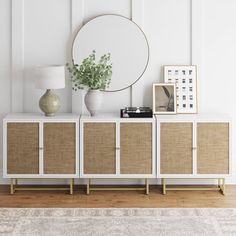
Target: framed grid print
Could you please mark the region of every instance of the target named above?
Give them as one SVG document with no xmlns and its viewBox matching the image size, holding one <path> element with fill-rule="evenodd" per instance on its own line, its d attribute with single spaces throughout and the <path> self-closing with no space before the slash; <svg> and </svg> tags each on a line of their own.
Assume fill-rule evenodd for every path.
<svg viewBox="0 0 236 236">
<path fill-rule="evenodd" d="M 153 113 L 156 114 L 176 114 L 176 87 L 174 83 L 154 83 L 153 86 Z"/>
<path fill-rule="evenodd" d="M 189 66 L 175 65 L 173 66 L 164 66 L 164 79 L 165 83 L 175 83 L 176 85 L 176 97 L 177 109 L 177 113 L 197 113 L 198 106 L 197 101 L 197 67 L 195 66 Z"/>
</svg>

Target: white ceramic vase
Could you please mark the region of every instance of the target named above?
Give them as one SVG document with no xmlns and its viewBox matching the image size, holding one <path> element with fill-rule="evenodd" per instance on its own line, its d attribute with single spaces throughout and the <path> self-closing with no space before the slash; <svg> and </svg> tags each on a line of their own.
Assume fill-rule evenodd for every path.
<svg viewBox="0 0 236 236">
<path fill-rule="evenodd" d="M 98 112 L 100 109 L 102 103 L 103 97 L 103 95 L 101 91 L 99 90 L 95 90 L 89 89 L 85 96 L 85 104 L 87 108 L 91 115 L 91 116 L 95 116 Z"/>
</svg>

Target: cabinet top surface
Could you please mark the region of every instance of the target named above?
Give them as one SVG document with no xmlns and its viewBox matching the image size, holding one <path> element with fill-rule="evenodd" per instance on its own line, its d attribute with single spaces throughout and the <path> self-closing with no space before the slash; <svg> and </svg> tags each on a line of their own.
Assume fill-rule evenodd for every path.
<svg viewBox="0 0 236 236">
<path fill-rule="evenodd" d="M 169 122 L 182 121 L 195 121 L 193 120 L 202 121 L 224 121 L 229 121 L 231 120 L 229 116 L 225 114 L 203 114 L 205 113 L 197 114 L 187 114 L 165 115 L 154 115 L 153 118 L 120 118 L 119 113 L 101 113 L 95 116 L 86 115 L 82 115 L 74 113 L 58 113 L 53 117 L 47 117 L 43 115 L 45 114 L 39 113 L 8 113 L 4 118 L 4 120 L 14 121 L 15 120 L 41 120 L 45 121 L 68 120 L 78 120 L 80 119 L 84 121 L 110 121 L 114 120 L 127 121 L 152 121 L 156 119 L 158 121 L 165 121 Z"/>
<path fill-rule="evenodd" d="M 154 115 L 152 118 L 120 118 L 120 114 L 118 113 L 101 113 L 95 116 L 83 115 L 81 115 L 81 120 L 85 121 L 100 121 L 98 120 L 105 121 L 113 120 L 130 121 L 151 121 L 155 120 L 155 119 Z"/>
<path fill-rule="evenodd" d="M 200 120 L 205 121 L 230 121 L 230 117 L 226 114 L 202 113 L 198 114 L 185 114 L 167 115 L 156 115 L 157 122 L 158 121 L 179 121 L 195 121 L 193 120 L 202 121 Z"/>
<path fill-rule="evenodd" d="M 5 116 L 4 120 L 42 120 L 47 121 L 64 120 L 75 120 L 80 118 L 80 114 L 66 113 L 58 113 L 53 117 L 46 117 L 44 114 L 40 113 L 10 113 Z"/>
</svg>

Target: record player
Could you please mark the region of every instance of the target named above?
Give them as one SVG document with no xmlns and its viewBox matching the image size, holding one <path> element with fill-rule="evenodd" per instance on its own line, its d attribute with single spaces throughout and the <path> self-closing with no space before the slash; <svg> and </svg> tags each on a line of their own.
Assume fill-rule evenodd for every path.
<svg viewBox="0 0 236 236">
<path fill-rule="evenodd" d="M 121 109 L 120 112 L 120 117 L 123 118 L 152 118 L 153 116 L 152 109 L 148 107 L 126 107 L 125 109 Z"/>
</svg>

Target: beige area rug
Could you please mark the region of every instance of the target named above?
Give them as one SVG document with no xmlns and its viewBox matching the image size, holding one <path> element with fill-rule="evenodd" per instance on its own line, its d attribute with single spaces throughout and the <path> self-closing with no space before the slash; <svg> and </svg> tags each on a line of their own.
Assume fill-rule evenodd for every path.
<svg viewBox="0 0 236 236">
<path fill-rule="evenodd" d="M 64 209 L 52 208 L 48 209 L 4 208 L 0 208 L 0 235 L 29 236 L 88 236 L 141 236 L 167 236 L 190 236 L 194 235 L 199 236 L 236 235 L 236 209 L 174 209 L 176 208 L 168 209 L 164 208 L 160 209 L 134 209 L 130 208 L 124 209 L 85 209 L 81 208 L 71 209 Z"/>
</svg>

